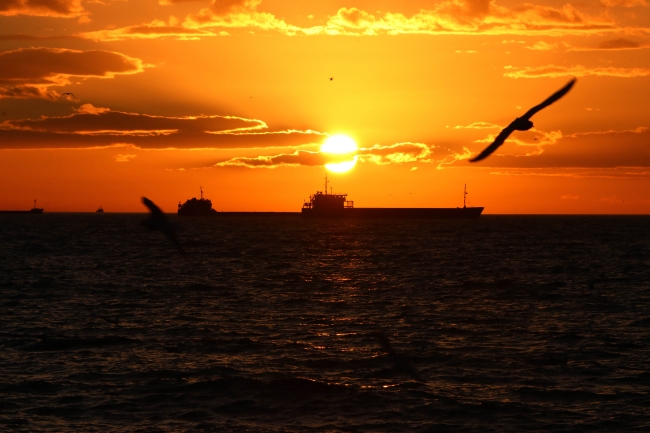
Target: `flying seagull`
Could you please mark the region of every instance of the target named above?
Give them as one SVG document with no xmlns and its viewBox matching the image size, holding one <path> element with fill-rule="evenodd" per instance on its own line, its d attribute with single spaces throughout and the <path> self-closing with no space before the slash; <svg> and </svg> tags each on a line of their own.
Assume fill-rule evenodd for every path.
<svg viewBox="0 0 650 433">
<path fill-rule="evenodd" d="M 469 161 L 472 162 L 477 162 L 483 160 L 494 152 L 498 147 L 502 145 L 512 132 L 516 130 L 522 131 L 526 131 L 532 128 L 533 124 L 530 118 L 539 111 L 555 102 L 564 96 L 572 88 L 576 81 L 575 78 L 570 81 L 562 88 L 556 92 L 540 104 L 535 106 L 526 112 L 522 117 L 518 117 L 499 133 L 494 142 L 485 149 L 477 156 Z"/>
<path fill-rule="evenodd" d="M 174 245 L 183 255 L 185 253 L 177 238 L 175 233 L 179 228 L 176 224 L 169 222 L 162 210 L 149 199 L 145 197 L 142 197 L 143 204 L 148 207 L 151 212 L 151 217 L 140 223 L 151 230 L 160 230 Z"/>
<path fill-rule="evenodd" d="M 329 80 L 332 81 L 333 81 L 334 77 L 330 77 Z"/>
<path fill-rule="evenodd" d="M 72 97 L 72 98 L 76 98 L 74 94 L 70 92 L 66 92 L 61 95 L 63 97 L 68 95 Z"/>
</svg>

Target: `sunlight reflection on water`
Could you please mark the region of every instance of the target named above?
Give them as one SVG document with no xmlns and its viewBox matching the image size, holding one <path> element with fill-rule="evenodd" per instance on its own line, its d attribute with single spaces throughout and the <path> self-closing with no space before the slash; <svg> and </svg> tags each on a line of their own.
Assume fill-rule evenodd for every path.
<svg viewBox="0 0 650 433">
<path fill-rule="evenodd" d="M 182 220 L 181 239 L 188 257 L 179 256 L 160 234 L 142 231 L 139 215 L 43 215 L 33 219 L 2 217 L 0 227 L 0 346 L 0 389 L 5 410 L 0 425 L 12 430 L 39 431 L 67 429 L 125 431 L 148 429 L 174 431 L 195 428 L 238 431 L 301 431 L 308 430 L 409 431 L 441 428 L 469 431 L 523 431 L 535 425 L 535 431 L 603 431 L 640 429 L 650 421 L 647 413 L 650 310 L 648 217 L 587 217 L 483 216 L 477 221 L 315 221 L 289 217 Z"/>
</svg>

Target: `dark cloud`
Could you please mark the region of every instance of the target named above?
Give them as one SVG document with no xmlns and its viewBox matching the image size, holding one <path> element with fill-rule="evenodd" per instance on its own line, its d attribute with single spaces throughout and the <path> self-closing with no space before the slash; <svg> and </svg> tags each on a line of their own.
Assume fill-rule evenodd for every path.
<svg viewBox="0 0 650 433">
<path fill-rule="evenodd" d="M 601 4 L 607 7 L 624 7 L 628 8 L 642 6 L 648 6 L 647 0 L 600 0 Z"/>
<path fill-rule="evenodd" d="M 45 16 L 52 17 L 77 17 L 85 13 L 80 0 L 0 0 L 0 15 L 10 16 L 19 15 Z"/>
<path fill-rule="evenodd" d="M 269 130 L 266 124 L 259 120 L 227 116 L 203 116 L 169 117 L 120 112 L 85 104 L 74 115 L 58 117 L 45 117 L 34 120 L 11 120 L 0 123 L 0 148 L 11 149 L 50 148 L 87 148 L 111 146 L 116 143 L 127 143 L 142 148 L 156 149 L 169 148 L 244 148 L 297 147 L 322 141 L 325 135 L 314 131 L 276 130 Z"/>
<path fill-rule="evenodd" d="M 262 0 L 213 0 L 211 3 L 210 8 L 215 14 L 220 15 L 225 15 L 233 12 L 244 11 L 249 11 L 254 9 Z"/>
<path fill-rule="evenodd" d="M 111 78 L 118 74 L 132 74 L 142 72 L 144 67 L 141 61 L 116 52 L 97 50 L 83 51 L 53 48 L 26 48 L 10 51 L 0 52 L 0 98 L 39 98 L 56 99 L 60 97 L 59 93 L 49 88 L 53 86 L 63 86 L 69 84 L 71 77 L 90 78 Z"/>
<path fill-rule="evenodd" d="M 637 42 L 622 38 L 618 38 L 620 39 L 615 39 L 601 42 L 598 46 L 599 49 L 607 50 L 611 49 L 615 50 L 622 49 L 635 49 L 642 48 L 641 44 Z"/>
<path fill-rule="evenodd" d="M 77 36 L 64 35 L 56 36 L 37 36 L 25 34 L 5 34 L 0 36 L 0 41 L 27 41 L 48 40 L 71 39 L 82 39 Z"/>
</svg>

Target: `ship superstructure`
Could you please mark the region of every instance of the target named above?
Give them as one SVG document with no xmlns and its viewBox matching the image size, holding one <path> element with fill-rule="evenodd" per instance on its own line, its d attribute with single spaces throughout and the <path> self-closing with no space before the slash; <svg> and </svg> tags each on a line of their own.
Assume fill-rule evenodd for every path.
<svg viewBox="0 0 650 433">
<path fill-rule="evenodd" d="M 200 189 L 200 199 L 194 198 L 188 200 L 182 205 L 179 201 L 178 208 L 178 216 L 217 216 L 217 211 L 212 208 L 212 204 L 211 200 L 203 198 L 203 191 L 201 186 Z"/>
<path fill-rule="evenodd" d="M 328 179 L 326 174 L 325 181 L 325 188 L 324 193 L 318 190 L 314 195 L 310 195 L 309 202 L 305 202 L 303 205 L 303 215 L 308 214 L 319 214 L 319 216 L 338 216 L 341 211 L 354 208 L 354 202 L 347 200 L 347 194 L 333 194 L 331 190 L 329 195 L 327 192 L 328 184 Z"/>
</svg>

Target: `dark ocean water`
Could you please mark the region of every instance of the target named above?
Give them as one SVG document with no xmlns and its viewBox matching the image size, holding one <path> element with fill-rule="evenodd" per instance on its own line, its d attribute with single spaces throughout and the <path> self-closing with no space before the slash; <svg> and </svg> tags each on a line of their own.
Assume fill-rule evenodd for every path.
<svg viewBox="0 0 650 433">
<path fill-rule="evenodd" d="M 650 216 L 484 216 L 474 221 L 404 220 L 305 220 L 293 217 L 232 217 L 182 220 L 180 239 L 188 255 L 181 256 L 160 232 L 148 232 L 139 224 L 144 214 L 42 214 L 0 216 L 0 431 L 135 432 L 139 431 L 344 432 L 573 432 L 650 431 Z"/>
</svg>

